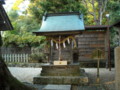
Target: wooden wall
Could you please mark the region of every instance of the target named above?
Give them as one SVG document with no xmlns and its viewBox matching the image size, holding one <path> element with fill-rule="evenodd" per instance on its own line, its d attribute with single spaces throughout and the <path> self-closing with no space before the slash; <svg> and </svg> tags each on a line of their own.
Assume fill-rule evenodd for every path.
<svg viewBox="0 0 120 90">
<path fill-rule="evenodd" d="M 92 55 L 93 51 L 99 48 L 100 49 L 104 51 L 106 53 L 104 54 L 108 54 L 106 52 L 107 45 L 106 36 L 106 32 L 104 31 L 87 31 L 83 32 L 83 33 L 84 34 L 76 36 L 78 43 L 78 48 L 79 58 L 78 56 L 79 60 L 79 61 L 92 60 Z M 105 60 L 107 57 L 107 55 L 105 55 Z"/>
<path fill-rule="evenodd" d="M 81 35 L 77 35 L 76 38 L 77 43 L 77 47 L 76 49 L 72 49 L 72 43 L 65 49 L 62 50 L 62 56 L 63 60 L 68 60 L 70 61 L 71 59 L 71 62 L 83 61 L 87 61 L 92 60 L 92 57 L 91 56 L 93 51 L 99 48 L 100 49 L 104 51 L 105 53 L 105 59 L 107 59 L 107 55 L 108 57 L 106 50 L 107 52 L 107 45 L 106 36 L 106 32 L 104 31 L 84 31 Z M 52 56 L 53 60 L 58 60 L 58 50 L 52 49 Z"/>
</svg>

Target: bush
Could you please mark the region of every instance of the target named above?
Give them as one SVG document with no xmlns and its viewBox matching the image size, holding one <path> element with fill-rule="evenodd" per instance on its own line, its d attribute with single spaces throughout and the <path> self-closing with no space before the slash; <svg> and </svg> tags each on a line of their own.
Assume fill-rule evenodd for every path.
<svg viewBox="0 0 120 90">
<path fill-rule="evenodd" d="M 43 53 L 33 53 L 35 54 L 31 54 L 29 60 L 31 62 L 40 63 L 45 61 L 46 59 L 46 55 Z"/>
</svg>

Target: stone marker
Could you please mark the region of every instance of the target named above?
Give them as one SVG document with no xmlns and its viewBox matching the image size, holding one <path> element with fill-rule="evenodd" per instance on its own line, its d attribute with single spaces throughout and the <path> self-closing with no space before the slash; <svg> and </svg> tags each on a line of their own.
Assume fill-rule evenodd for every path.
<svg viewBox="0 0 120 90">
<path fill-rule="evenodd" d="M 120 90 L 120 47 L 116 47 L 115 50 L 115 87 L 116 89 L 114 90 Z"/>
<path fill-rule="evenodd" d="M 42 89 L 44 90 L 71 90 L 71 85 L 48 85 L 44 88 Z"/>
</svg>

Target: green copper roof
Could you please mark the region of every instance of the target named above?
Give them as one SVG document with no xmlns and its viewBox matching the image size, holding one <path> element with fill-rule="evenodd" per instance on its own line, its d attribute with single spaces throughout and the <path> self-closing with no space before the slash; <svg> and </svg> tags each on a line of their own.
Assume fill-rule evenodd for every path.
<svg viewBox="0 0 120 90">
<path fill-rule="evenodd" d="M 46 33 L 50 32 L 50 33 L 54 32 L 58 33 L 56 32 L 61 32 L 65 33 L 63 32 L 78 31 L 85 30 L 83 18 L 83 15 L 79 13 L 58 13 L 54 14 L 47 14 L 44 16 L 43 17 L 42 24 L 40 30 L 34 33 L 41 33 L 39 32 L 43 33 L 47 32 Z"/>
</svg>

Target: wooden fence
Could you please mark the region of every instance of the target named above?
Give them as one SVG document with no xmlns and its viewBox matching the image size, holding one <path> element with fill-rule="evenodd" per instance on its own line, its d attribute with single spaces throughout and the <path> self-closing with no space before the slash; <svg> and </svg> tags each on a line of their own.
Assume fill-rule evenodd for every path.
<svg viewBox="0 0 120 90">
<path fill-rule="evenodd" d="M 36 48 L 15 48 L 5 47 L 1 47 L 0 50 L 1 52 L 0 53 L 2 56 L 2 58 L 6 61 L 4 62 L 9 62 L 14 63 L 12 62 L 24 63 L 28 63 L 29 62 L 28 59 L 29 61 L 29 56 L 32 54 L 39 53 L 43 52 L 43 50 Z"/>
<path fill-rule="evenodd" d="M 28 63 L 29 55 L 31 54 L 2 54 L 2 58 L 6 61 L 4 62 L 15 62 L 24 63 Z"/>
</svg>

